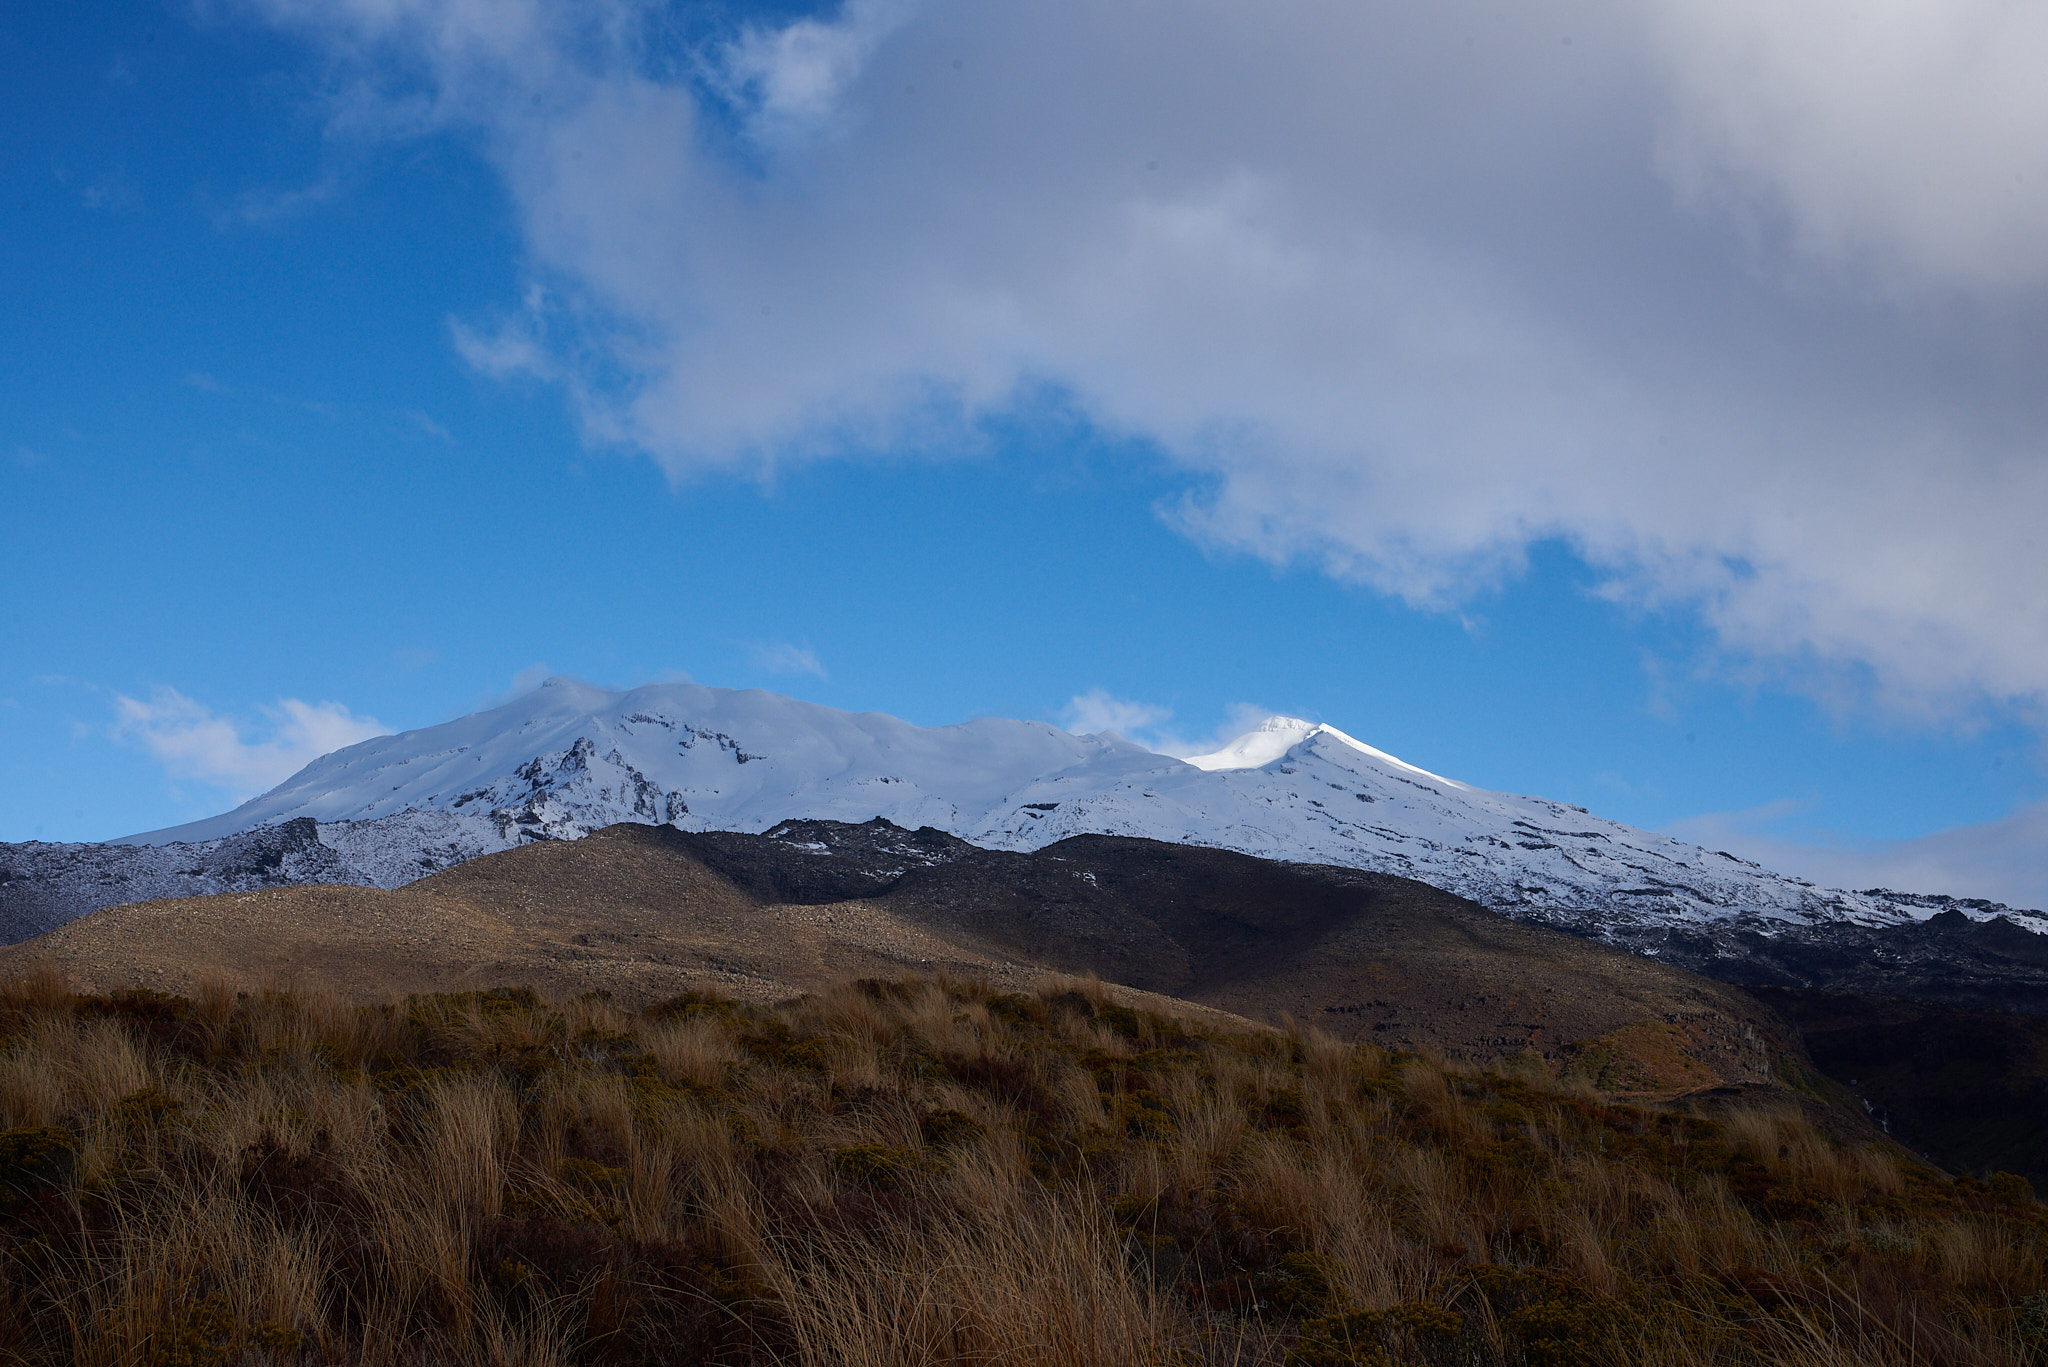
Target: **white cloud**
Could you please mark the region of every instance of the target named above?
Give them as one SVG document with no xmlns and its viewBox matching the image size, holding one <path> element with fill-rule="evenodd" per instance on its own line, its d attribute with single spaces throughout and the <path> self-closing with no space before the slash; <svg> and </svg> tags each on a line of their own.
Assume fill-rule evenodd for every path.
<svg viewBox="0 0 2048 1367">
<path fill-rule="evenodd" d="M 1208 734 L 1190 738 L 1163 732 L 1155 734 L 1149 747 L 1160 753 L 1183 759 L 1193 756 L 1211 754 L 1223 749 L 1233 741 L 1253 731 L 1278 714 L 1271 709 L 1256 704 L 1239 702 L 1226 707 L 1224 720 Z"/>
<path fill-rule="evenodd" d="M 1922 837 L 1894 841 L 1802 840 L 1770 833 L 1768 826 L 1799 811 L 1799 804 L 1782 801 L 1749 811 L 1711 814 L 1674 824 L 1668 831 L 1678 837 L 1755 860 L 1769 868 L 1807 878 L 1824 886 L 1856 889 L 1885 888 L 1901 891 L 1987 898 L 2023 909 L 2048 909 L 2048 803 L 2033 804 L 2001 820 L 1939 831 Z"/>
<path fill-rule="evenodd" d="M 1075 734 L 1094 734 L 1113 731 L 1129 740 L 1172 718 L 1172 709 L 1117 698 L 1098 687 L 1072 697 L 1062 713 L 1062 727 Z"/>
<path fill-rule="evenodd" d="M 315 758 L 390 731 L 373 718 L 355 716 L 341 703 L 285 699 L 262 709 L 263 723 L 254 727 L 216 713 L 174 689 L 161 686 L 145 701 L 116 693 L 114 736 L 140 745 L 163 765 L 173 779 L 200 782 L 223 790 L 238 801 L 274 787 Z"/>
<path fill-rule="evenodd" d="M 519 697 L 531 692 L 540 687 L 553 674 L 546 662 L 537 662 L 516 672 L 511 681 L 508 697 Z"/>
<path fill-rule="evenodd" d="M 841 15 L 831 22 L 804 17 L 779 28 L 754 26 L 723 49 L 717 71 L 728 94 L 752 105 L 754 136 L 774 142 L 818 132 L 831 121 L 847 88 L 860 76 L 878 42 L 911 16 L 914 6 L 901 0 L 848 0 Z"/>
<path fill-rule="evenodd" d="M 458 353 L 469 366 L 488 377 L 503 379 L 522 374 L 550 380 L 563 378 L 540 337 L 536 336 L 532 319 L 542 311 L 546 296 L 529 290 L 525 314 L 504 321 L 490 329 L 479 328 L 459 320 L 450 320 L 450 337 Z"/>
<path fill-rule="evenodd" d="M 756 667 L 771 674 L 794 675 L 810 675 L 822 679 L 827 677 L 826 671 L 816 653 L 809 648 L 783 642 L 779 643 L 758 643 L 751 646 L 749 652 Z"/>
<path fill-rule="evenodd" d="M 143 200 L 139 184 L 123 170 L 116 169 L 103 174 L 81 192 L 80 201 L 87 209 L 120 212 L 134 211 L 143 207 Z"/>
<path fill-rule="evenodd" d="M 1936 714 L 2047 701 L 2047 411 L 2035 364 L 2048 346 L 2047 18 L 2000 0 L 1822 0 L 1814 6 L 1589 0 L 1378 6 L 1323 0 L 1273 7 L 1062 0 L 1011 6 L 870 3 L 706 43 L 680 62 L 637 3 L 250 0 L 260 13 L 322 39 L 343 73 L 337 121 L 357 130 L 459 129 L 500 169 L 522 224 L 534 285 L 508 319 L 457 328 L 457 346 L 485 374 L 528 373 L 563 385 L 594 438 L 640 446 L 676 475 L 879 449 L 949 450 L 991 416 L 1051 390 L 1109 433 L 1151 443 L 1189 476 L 1176 524 L 1211 544 L 1324 569 L 1420 604 L 1447 608 L 1520 569 L 1532 543 L 1559 538 L 1609 575 L 1617 599 L 1695 609 L 1729 647 L 1805 682 Z"/>
<path fill-rule="evenodd" d="M 1759 227 L 1787 231 L 1799 249 L 1837 267 L 1868 269 L 1915 285 L 1930 282 L 1988 291 L 2048 282 L 2048 86 L 2041 76 L 2048 51 L 2048 8 L 1990 0 L 1716 0 L 1663 0 L 1651 8 L 1656 50 L 1670 78 L 1674 112 L 1665 147 L 1667 163 L 1686 192 L 1754 214 Z"/>
<path fill-rule="evenodd" d="M 1276 714 L 1271 709 L 1248 703 L 1233 703 L 1227 707 L 1224 720 L 1209 734 L 1190 738 L 1167 726 L 1175 716 L 1171 708 L 1119 698 L 1098 687 L 1072 697 L 1060 715 L 1063 728 L 1078 735 L 1111 732 L 1157 753 L 1181 759 L 1216 752 L 1236 739 L 1252 731 Z"/>
<path fill-rule="evenodd" d="M 249 189 L 236 196 L 230 203 L 215 208 L 212 215 L 215 228 L 224 230 L 238 224 L 263 227 L 302 215 L 336 199 L 343 188 L 339 178 L 329 173 L 312 184 L 293 188 L 267 187 Z"/>
</svg>

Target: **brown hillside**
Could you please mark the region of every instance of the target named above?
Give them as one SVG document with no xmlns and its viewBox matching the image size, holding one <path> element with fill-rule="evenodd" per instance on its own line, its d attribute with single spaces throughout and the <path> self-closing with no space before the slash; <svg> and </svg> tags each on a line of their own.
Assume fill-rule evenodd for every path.
<svg viewBox="0 0 2048 1367">
<path fill-rule="evenodd" d="M 328 987 L 362 1002 L 400 993 L 526 983 L 558 997 L 602 989 L 629 1008 L 696 986 L 759 1002 L 791 996 L 854 975 L 940 970 L 1018 987 L 1050 970 L 1083 974 L 1259 1020 L 1297 1019 L 1342 1037 L 1478 1060 L 1531 1051 L 1610 1090 L 1668 1090 L 1720 1082 L 1765 1083 L 1797 1048 L 1774 1015 L 1738 990 L 1575 937 L 1510 921 L 1420 883 L 1350 870 L 1274 863 L 1232 853 L 1112 837 L 1081 837 L 1029 855 L 981 850 L 935 831 L 803 821 L 764 837 L 621 825 L 572 843 L 545 843 L 482 858 L 396 891 L 318 885 L 106 908 L 25 944 L 0 949 L 0 977 L 50 967 L 84 990 L 142 986 L 187 993 L 207 979 Z"/>
<path fill-rule="evenodd" d="M 764 901 L 703 865 L 664 829 L 626 825 L 574 842 L 547 842 L 484 857 L 394 891 L 324 884 L 148 902 L 105 908 L 23 944 L 0 947 L 0 979 L 53 969 L 78 990 L 98 993 L 135 986 L 185 994 L 209 982 L 320 988 L 363 1003 L 415 992 L 447 992 L 519 983 L 560 999 L 601 990 L 631 1010 L 693 987 L 765 1004 L 849 977 L 916 970 L 982 977 L 1002 987 L 1021 988 L 1044 976 L 1044 965 L 1008 960 L 948 941 L 870 901 L 820 906 Z"/>
</svg>

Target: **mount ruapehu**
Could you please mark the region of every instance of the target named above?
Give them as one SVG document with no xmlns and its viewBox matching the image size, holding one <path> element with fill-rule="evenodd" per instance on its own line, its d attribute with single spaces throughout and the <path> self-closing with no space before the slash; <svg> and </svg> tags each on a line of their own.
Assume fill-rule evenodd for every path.
<svg viewBox="0 0 2048 1367">
<path fill-rule="evenodd" d="M 317 882 L 395 888 L 478 856 L 540 840 L 572 839 L 623 821 L 690 831 L 765 832 L 789 820 L 888 821 L 907 830 L 929 827 L 986 849 L 1029 851 L 1081 834 L 1128 836 L 1399 875 L 1451 892 L 1508 917 L 1556 927 L 1737 981 L 1868 988 L 1867 972 L 1880 963 L 1889 990 L 2025 1007 L 2048 983 L 2048 914 L 1929 893 L 1834 890 L 1548 799 L 1491 792 L 1418 768 L 1327 726 L 1277 716 L 1213 754 L 1175 760 L 1110 735 L 1075 736 L 1043 723 L 995 719 L 925 729 L 876 713 L 854 714 L 771 694 L 667 683 L 614 693 L 558 677 L 513 702 L 433 727 L 367 741 L 320 758 L 275 789 L 221 816 L 111 843 L 0 846 L 0 939 L 20 940 L 101 906 L 165 897 Z"/>
<path fill-rule="evenodd" d="M 933 729 L 752 692 L 670 684 L 614 693 L 560 678 L 502 707 L 333 752 L 232 813 L 111 843 L 0 845 L 0 923 L 9 970 L 56 969 L 83 986 L 191 988 L 212 973 L 326 982 L 359 996 L 520 981 L 640 1000 L 695 982 L 759 1000 L 812 989 L 849 974 L 941 968 L 1019 984 L 1048 970 L 1097 974 L 1122 990 L 1258 1019 L 1304 1018 L 1332 1033 L 1475 1058 L 1531 1051 L 1617 1087 L 1769 1086 L 1826 1073 L 1874 1119 L 1954 1163 L 2048 1173 L 2048 915 L 1937 894 L 1833 890 L 1547 799 L 1489 792 L 1401 761 L 1329 726 L 1277 717 L 1212 754 L 1176 760 L 1110 735 L 1075 736 L 1043 723 L 989 719 Z"/>
</svg>

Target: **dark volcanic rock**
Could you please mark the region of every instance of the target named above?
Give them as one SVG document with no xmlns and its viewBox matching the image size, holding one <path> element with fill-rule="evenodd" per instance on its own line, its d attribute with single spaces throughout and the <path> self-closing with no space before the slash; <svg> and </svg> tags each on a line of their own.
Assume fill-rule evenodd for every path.
<svg viewBox="0 0 2048 1367">
<path fill-rule="evenodd" d="M 880 817 L 858 824 L 799 819 L 782 823 L 763 835 L 728 832 L 681 833 L 667 827 L 659 828 L 707 865 L 766 900 L 803 904 L 822 904 L 881 894 L 911 872 L 990 852 L 929 826 L 909 832 Z"/>
<path fill-rule="evenodd" d="M 1925 921 L 1881 928 L 1839 924 L 1792 929 L 1767 936 L 1740 925 L 1706 931 L 1673 931 L 1629 945 L 1696 972 L 1734 984 L 1882 995 L 1966 1008 L 2048 1014 L 2048 939 L 2003 917 L 1979 922 L 1952 906 Z"/>
</svg>

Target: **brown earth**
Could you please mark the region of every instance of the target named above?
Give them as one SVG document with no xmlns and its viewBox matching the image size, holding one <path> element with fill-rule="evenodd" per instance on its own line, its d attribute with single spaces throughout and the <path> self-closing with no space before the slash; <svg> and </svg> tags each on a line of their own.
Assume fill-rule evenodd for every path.
<svg viewBox="0 0 2048 1367">
<path fill-rule="evenodd" d="M 765 837 L 620 825 L 573 843 L 543 843 L 482 858 L 395 891 L 317 885 L 108 907 L 0 954 L 0 978 L 48 968 L 88 991 L 138 986 L 189 993 L 205 980 L 326 987 L 354 1000 L 522 983 L 558 998 L 601 989 L 629 1008 L 696 987 L 758 1002 L 788 997 L 850 976 L 945 972 L 1019 989 L 1051 972 L 1100 975 L 1134 1005 L 1157 993 L 1262 1022 L 1302 1021 L 1340 1037 L 1476 1060 L 1531 1052 L 1608 1090 L 1652 1091 L 1771 1082 L 1805 1066 L 1796 1036 L 1746 993 L 1651 960 L 1498 915 L 1421 883 L 1353 870 L 1276 863 L 1220 851 L 1115 837 L 1078 837 L 1028 855 L 977 849 L 936 831 L 796 821 Z"/>
</svg>

